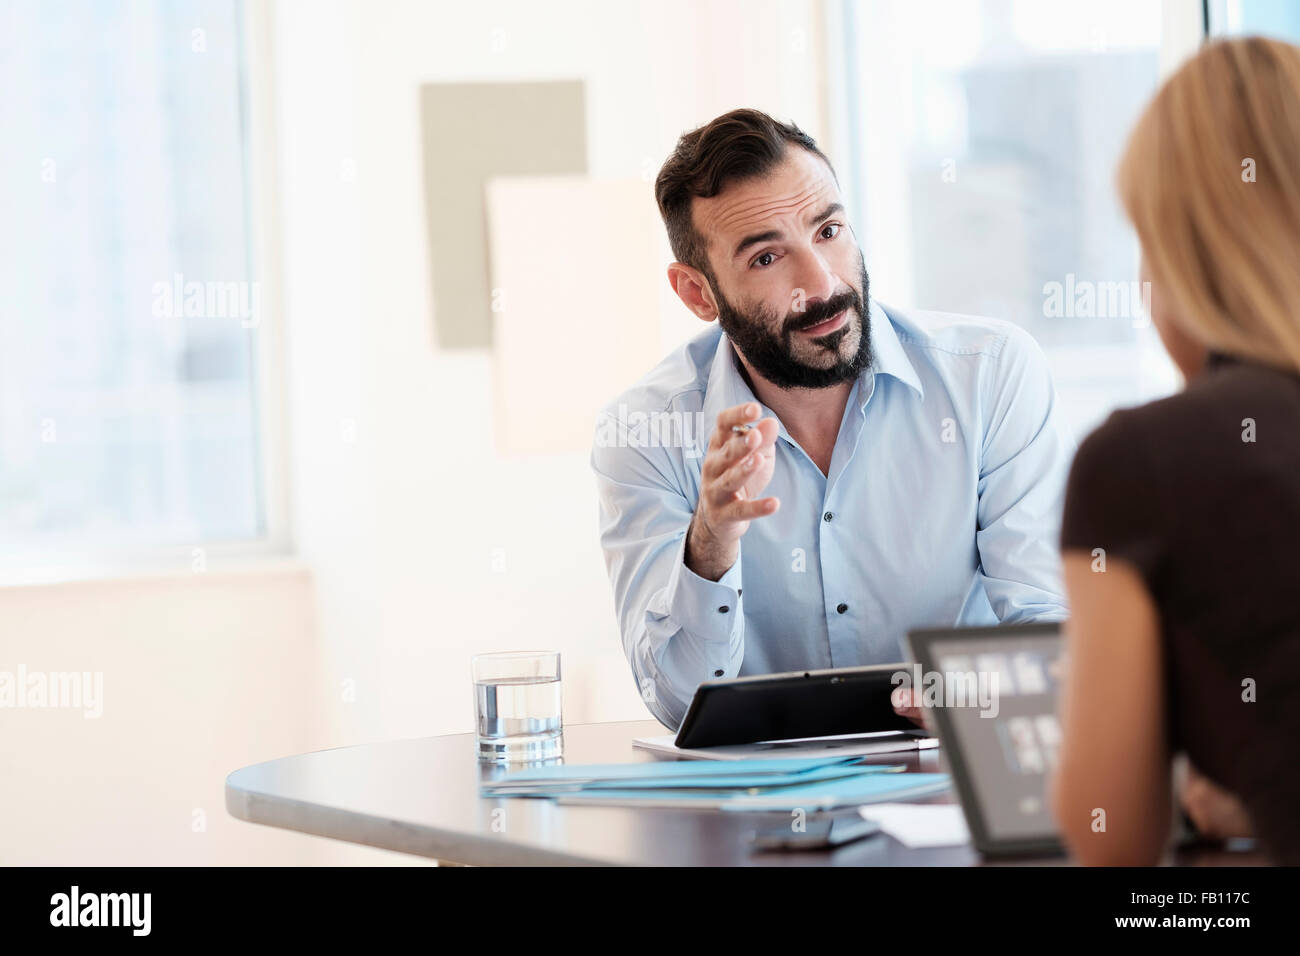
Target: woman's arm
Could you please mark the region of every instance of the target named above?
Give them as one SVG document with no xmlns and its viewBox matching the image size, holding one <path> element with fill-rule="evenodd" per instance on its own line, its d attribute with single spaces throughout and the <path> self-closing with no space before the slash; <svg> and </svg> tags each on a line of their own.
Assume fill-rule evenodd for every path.
<svg viewBox="0 0 1300 956">
<path fill-rule="evenodd" d="M 1086 865 L 1153 865 L 1160 859 L 1171 829 L 1170 761 L 1165 726 L 1165 696 L 1158 612 L 1140 574 L 1129 563 L 1111 558 L 1103 570 L 1095 570 L 1091 553 L 1068 549 L 1063 556 L 1064 579 L 1072 615 L 1065 628 L 1066 675 L 1062 709 L 1063 739 L 1058 767 L 1049 784 L 1049 798 L 1066 846 Z"/>
</svg>

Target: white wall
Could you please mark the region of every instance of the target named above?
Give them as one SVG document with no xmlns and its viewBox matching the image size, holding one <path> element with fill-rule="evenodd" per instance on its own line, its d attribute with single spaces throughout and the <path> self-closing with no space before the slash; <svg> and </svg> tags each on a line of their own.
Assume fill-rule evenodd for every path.
<svg viewBox="0 0 1300 956">
<path fill-rule="evenodd" d="M 0 814 L 6 822 L 0 842 L 0 863 L 10 865 L 310 862 L 310 849 L 296 837 L 257 833 L 225 815 L 222 787 L 228 769 L 311 747 L 309 731 L 317 681 L 309 573 L 291 565 L 245 573 L 212 573 L 0 589 L 0 630 L 5 670 L 100 672 L 103 680 L 102 715 L 88 720 L 81 710 L 28 708 L 2 711 L 4 744 L 0 749 Z M 206 815 L 205 829 L 195 831 L 196 810 Z"/>
<path fill-rule="evenodd" d="M 269 18 L 275 128 L 275 160 L 284 330 L 292 520 L 298 561 L 267 567 L 0 590 L 0 667 L 104 672 L 105 714 L 96 722 L 71 711 L 3 711 L 0 864 L 409 863 L 415 859 L 237 822 L 225 814 L 221 789 L 228 771 L 276 756 L 379 739 L 471 731 L 469 656 L 479 650 L 555 647 L 564 653 L 566 722 L 647 718 L 623 657 L 598 544 L 594 492 L 585 453 L 499 458 L 492 443 L 492 360 L 487 352 L 439 353 L 435 343 L 424 226 L 417 88 L 420 82 L 578 77 L 588 81 L 590 170 L 598 177 L 651 179 L 679 133 L 737 105 L 757 106 L 823 135 L 815 0 L 780 2 L 321 3 L 275 2 Z M 663 282 L 664 349 L 696 328 Z M 556 253 L 557 280 L 581 290 L 581 271 L 601 263 L 571 263 Z M 574 344 L 574 363 L 600 361 L 599 343 Z M 504 548 L 505 571 L 492 571 L 492 553 Z M 193 831 L 194 810 L 206 813 L 206 831 Z M 493 30 L 503 30 L 504 50 L 492 53 Z M 355 701 L 344 700 L 344 681 L 353 681 Z"/>
</svg>

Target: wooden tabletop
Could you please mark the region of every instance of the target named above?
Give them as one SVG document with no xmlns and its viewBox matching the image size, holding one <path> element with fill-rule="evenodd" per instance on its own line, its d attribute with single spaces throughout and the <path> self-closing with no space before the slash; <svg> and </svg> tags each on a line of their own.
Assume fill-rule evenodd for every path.
<svg viewBox="0 0 1300 956">
<path fill-rule="evenodd" d="M 760 827 L 788 826 L 790 813 L 565 806 L 541 798 L 485 798 L 479 795 L 480 782 L 502 775 L 500 769 L 478 763 L 473 733 L 358 745 L 282 758 L 237 770 L 226 778 L 226 809 L 238 819 L 436 859 L 443 862 L 476 865 L 808 866 L 971 865 L 981 861 L 969 846 L 910 850 L 883 833 L 832 850 L 792 852 L 754 850 L 749 837 Z M 570 725 L 564 731 L 564 763 L 573 764 L 634 762 L 663 759 L 631 746 L 634 737 L 663 735 L 666 731 L 656 720 Z M 863 758 L 874 762 L 905 765 L 909 771 L 943 771 L 939 749 Z M 1248 865 L 1251 854 L 1197 851 L 1170 859 L 1175 863 Z M 925 798 L 922 802 L 948 803 L 956 799 L 952 792 Z M 1062 864 L 1060 857 L 1024 863 Z M 851 808 L 835 815 L 856 816 Z"/>
</svg>

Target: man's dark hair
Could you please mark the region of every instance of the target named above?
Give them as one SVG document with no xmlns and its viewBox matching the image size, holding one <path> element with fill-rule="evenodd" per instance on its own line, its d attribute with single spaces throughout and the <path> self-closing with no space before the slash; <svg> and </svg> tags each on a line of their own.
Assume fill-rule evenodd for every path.
<svg viewBox="0 0 1300 956">
<path fill-rule="evenodd" d="M 813 139 L 792 123 L 783 123 L 758 110 L 743 108 L 723 114 L 707 124 L 682 135 L 658 174 L 655 185 L 656 198 L 675 259 L 703 272 L 716 287 L 716 281 L 708 261 L 706 240 L 694 229 L 691 206 L 693 197 L 710 198 L 719 194 L 727 184 L 763 176 L 782 161 L 789 144 L 794 144 L 822 158 L 834 170 Z"/>
</svg>

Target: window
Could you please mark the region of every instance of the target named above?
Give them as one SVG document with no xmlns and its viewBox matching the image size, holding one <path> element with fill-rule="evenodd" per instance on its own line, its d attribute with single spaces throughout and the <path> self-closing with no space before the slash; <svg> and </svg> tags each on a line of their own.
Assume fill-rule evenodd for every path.
<svg viewBox="0 0 1300 956">
<path fill-rule="evenodd" d="M 1129 130 L 1159 83 L 1164 5 L 1117 0 L 1077 3 L 1007 0 L 902 3 L 845 1 L 831 32 L 843 39 L 839 113 L 850 169 L 840 176 L 851 201 L 875 296 L 887 304 L 1011 319 L 1032 333 L 1048 355 L 1066 421 L 1080 438 L 1114 408 L 1146 401 L 1175 390 L 1179 381 L 1144 310 L 1135 234 L 1124 218 L 1114 188 L 1114 170 Z"/>
<path fill-rule="evenodd" d="M 6 229 L 0 271 L 5 292 L 0 310 L 0 569 L 70 564 L 165 550 L 186 555 L 196 546 L 263 539 L 268 527 L 256 386 L 260 341 L 268 310 L 253 264 L 246 162 L 246 94 L 240 2 L 116 2 L 0 3 L 0 23 L 8 40 L 0 51 L 0 82 L 3 88 L 0 202 L 14 228 Z"/>
<path fill-rule="evenodd" d="M 1208 18 L 1208 32 L 1212 35 L 1232 35 L 1261 34 L 1293 43 L 1300 41 L 1300 6 L 1293 0 L 1208 0 L 1206 7 Z"/>
</svg>

